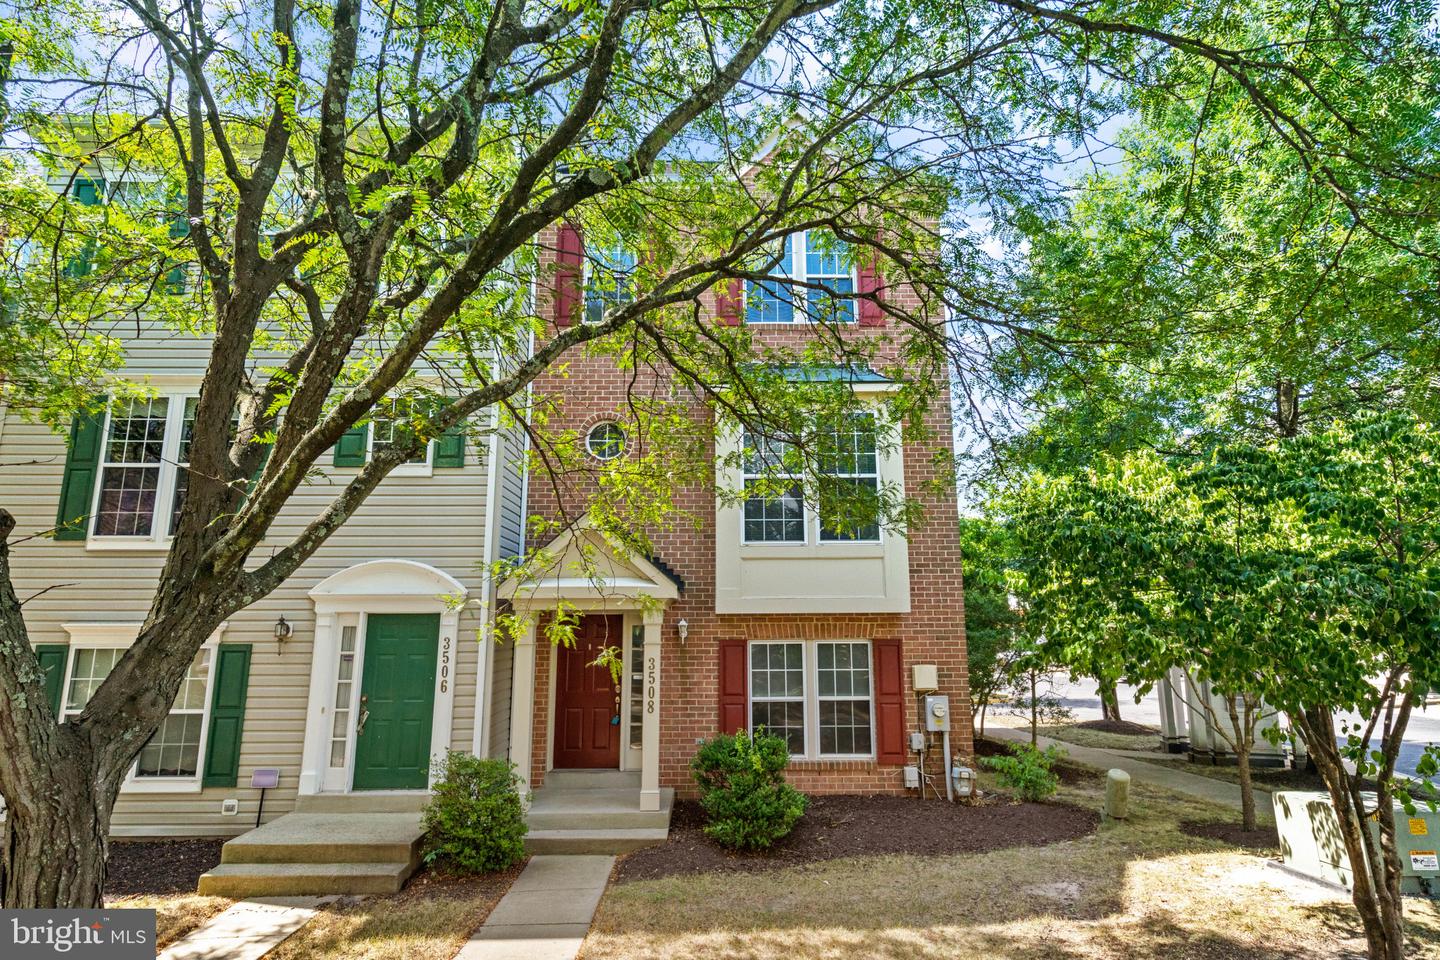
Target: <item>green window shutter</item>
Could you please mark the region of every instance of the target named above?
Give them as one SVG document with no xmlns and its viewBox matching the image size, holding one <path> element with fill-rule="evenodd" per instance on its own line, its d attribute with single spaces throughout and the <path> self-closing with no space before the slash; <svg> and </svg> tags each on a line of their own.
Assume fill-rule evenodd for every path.
<svg viewBox="0 0 1440 960">
<path fill-rule="evenodd" d="M 463 420 L 435 440 L 433 466 L 437 468 L 459 468 L 465 466 L 465 450 L 466 438 Z"/>
<path fill-rule="evenodd" d="M 273 450 L 273 444 L 267 443 L 263 445 L 263 454 L 248 483 L 247 490 L 247 494 L 254 489 L 264 471 Z"/>
<path fill-rule="evenodd" d="M 358 425 L 345 432 L 334 447 L 333 465 L 339 467 L 356 467 L 364 465 L 367 457 L 368 435 L 368 425 Z"/>
<path fill-rule="evenodd" d="M 104 398 L 100 398 L 100 409 L 94 413 L 83 411 L 76 414 L 72 423 L 57 515 L 55 540 L 84 541 L 86 536 L 94 486 L 97 481 L 103 439 L 102 434 L 105 413 Z"/>
<path fill-rule="evenodd" d="M 165 284 L 165 291 L 172 295 L 181 295 L 186 292 L 188 276 L 188 265 L 182 263 L 173 267 L 168 271 Z M 169 235 L 172 240 L 182 240 L 189 236 L 190 230 L 190 223 L 184 211 L 178 211 L 172 215 L 169 231 Z"/>
<path fill-rule="evenodd" d="M 58 717 L 61 709 L 62 687 L 65 675 L 68 644 L 41 644 L 35 646 L 34 652 L 45 675 L 45 692 L 53 713 Z"/>
<path fill-rule="evenodd" d="M 77 203 L 86 206 L 97 206 L 103 204 L 104 192 L 104 179 L 80 177 L 73 182 L 71 194 Z M 85 242 L 84 252 L 71 259 L 66 265 L 64 271 L 66 276 L 74 278 L 83 277 L 89 274 L 96 252 L 94 239 Z"/>
<path fill-rule="evenodd" d="M 234 787 L 237 782 L 244 712 L 246 704 L 252 647 L 248 644 L 220 644 L 216 650 L 216 675 L 202 783 L 202 787 Z"/>
</svg>

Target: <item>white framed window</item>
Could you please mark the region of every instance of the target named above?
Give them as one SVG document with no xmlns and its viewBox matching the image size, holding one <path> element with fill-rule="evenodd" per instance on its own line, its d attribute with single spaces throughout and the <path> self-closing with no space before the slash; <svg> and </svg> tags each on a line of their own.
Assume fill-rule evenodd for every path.
<svg viewBox="0 0 1440 960">
<path fill-rule="evenodd" d="M 741 515 L 743 545 L 779 544 L 878 543 L 882 539 L 879 521 L 879 455 L 875 417 L 870 412 L 855 412 L 831 429 L 818 431 L 815 438 L 821 478 L 814 504 L 807 502 L 800 476 L 799 453 L 788 442 L 772 441 L 746 431 L 742 433 L 742 473 L 745 492 Z"/>
<path fill-rule="evenodd" d="M 749 543 L 804 544 L 807 540 L 806 508 L 796 462 L 798 454 L 790 444 L 761 437 L 746 431 L 742 438 L 745 497 L 742 511 L 743 541 Z"/>
<path fill-rule="evenodd" d="M 861 640 L 831 641 L 759 641 L 749 644 L 749 704 L 751 733 L 762 727 L 768 732 L 786 738 L 792 756 L 801 759 L 861 759 L 874 757 L 873 690 L 870 642 Z"/>
<path fill-rule="evenodd" d="M 805 756 L 807 752 L 806 723 L 805 643 L 800 642 L 754 642 L 749 646 L 750 728 L 752 733 L 763 727 L 765 732 L 786 738 L 792 756 Z"/>
<path fill-rule="evenodd" d="M 633 276 L 637 261 L 635 253 L 621 246 L 602 248 L 593 252 L 585 262 L 584 303 L 583 321 L 587 323 L 598 323 L 603 321 L 605 312 L 613 307 L 629 303 L 634 299 Z"/>
<path fill-rule="evenodd" d="M 590 455 L 601 461 L 608 461 L 616 459 L 624 453 L 627 439 L 625 431 L 619 424 L 612 421 L 606 421 L 597 424 L 590 430 L 586 438 L 586 448 Z"/>
<path fill-rule="evenodd" d="M 91 546 L 153 546 L 163 544 L 171 535 L 188 486 L 188 461 L 196 398 L 187 392 L 168 392 L 149 397 L 113 400 L 106 412 L 98 480 L 92 506 L 88 541 Z"/>
<path fill-rule="evenodd" d="M 377 408 L 369 425 L 368 438 L 369 452 L 372 456 L 374 451 L 398 442 L 405 442 L 414 436 L 412 423 L 425 418 L 427 414 L 419 407 L 425 401 L 418 401 L 413 398 L 400 398 L 388 404 L 388 409 Z M 391 474 L 430 476 L 433 469 L 435 442 L 433 438 L 426 443 L 423 451 L 394 469 Z"/>
<path fill-rule="evenodd" d="M 856 283 L 853 257 L 849 246 L 828 231 L 815 229 L 787 235 L 781 247 L 771 251 L 769 256 L 776 261 L 769 271 L 775 281 L 748 281 L 745 285 L 745 317 L 748 324 L 787 324 L 805 320 L 835 323 L 852 323 L 856 320 L 854 298 Z"/>
<path fill-rule="evenodd" d="M 818 535 L 820 542 L 877 542 L 881 539 L 878 518 L 879 474 L 876 429 L 873 415 L 867 412 L 851 414 L 833 428 L 821 433 L 820 469 L 822 475 L 822 488 L 819 492 Z"/>
<path fill-rule="evenodd" d="M 192 662 L 169 714 L 140 752 L 122 784 L 122 792 L 192 792 L 200 790 L 213 687 L 215 652 L 224 624 L 207 641 Z M 80 714 L 137 636 L 139 625 L 111 624 L 66 624 L 65 628 L 71 635 L 62 687 L 61 720 L 69 719 Z"/>
</svg>

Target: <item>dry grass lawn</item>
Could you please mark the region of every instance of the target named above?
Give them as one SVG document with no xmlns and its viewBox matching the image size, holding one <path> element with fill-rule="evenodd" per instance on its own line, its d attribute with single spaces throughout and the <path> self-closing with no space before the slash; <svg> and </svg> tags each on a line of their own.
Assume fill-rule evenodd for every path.
<svg viewBox="0 0 1440 960">
<path fill-rule="evenodd" d="M 199 927 L 232 905 L 234 901 L 228 898 L 201 896 L 197 894 L 169 894 L 157 895 L 146 894 L 110 898 L 106 900 L 107 907 L 122 909 L 155 909 L 157 913 L 157 949 L 162 949 Z"/>
<path fill-rule="evenodd" d="M 1109 749 L 1152 751 L 1162 757 L 1158 732 L 1147 735 L 1133 735 L 1089 729 L 1070 724 L 1048 726 L 1044 725 L 1038 727 L 1038 732 L 1042 736 L 1086 747 Z"/>
<path fill-rule="evenodd" d="M 1181 833 L 1174 825 L 1181 820 L 1230 819 L 1232 812 L 1137 783 L 1131 821 L 1106 825 L 1091 838 L 1048 847 L 1004 850 L 980 855 L 926 858 L 894 857 L 841 860 L 744 877 L 714 874 L 621 884 L 608 890 L 582 954 L 584 960 L 688 958 L 742 958 L 746 960 L 937 960 L 961 957 L 1073 960 L 1243 960 L 1250 957 L 1334 960 L 1364 952 L 1354 913 L 1345 896 L 1267 866 L 1265 858 Z M 1416 901 L 1410 915 L 1416 956 L 1440 957 L 1440 913 L 1433 904 Z M 1091 783 L 1062 788 L 1060 799 L 1097 807 L 1098 786 Z"/>
<path fill-rule="evenodd" d="M 321 909 L 309 923 L 266 955 L 266 960 L 451 960 L 471 934 L 485 919 L 523 867 L 523 863 L 506 872 L 471 878 L 445 878 L 423 873 L 398 894 L 357 899 L 348 897 Z"/>
</svg>

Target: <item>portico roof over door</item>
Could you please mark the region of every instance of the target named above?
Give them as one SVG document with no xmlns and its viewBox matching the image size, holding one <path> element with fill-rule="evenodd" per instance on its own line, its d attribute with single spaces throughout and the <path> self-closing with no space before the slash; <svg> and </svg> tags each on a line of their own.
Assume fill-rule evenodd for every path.
<svg viewBox="0 0 1440 960">
<path fill-rule="evenodd" d="M 661 630 L 668 604 L 679 598 L 683 585 L 653 561 L 632 553 L 586 521 L 555 537 L 540 553 L 531 568 L 510 578 L 498 587 L 497 597 L 510 601 L 515 610 L 532 614 L 560 608 L 577 611 L 634 612 L 642 620 L 645 688 L 642 732 L 640 810 L 660 810 L 659 764 L 661 664 Z M 536 617 L 530 615 L 516 647 L 512 683 L 511 760 L 528 780 L 535 746 L 534 727 Z"/>
<path fill-rule="evenodd" d="M 538 553 L 531 569 L 510 577 L 497 589 L 498 598 L 510 601 L 518 609 L 547 610 L 563 605 L 587 609 L 605 608 L 628 609 L 644 605 L 646 601 L 668 602 L 678 599 L 682 586 L 655 563 L 632 553 L 597 529 L 587 519 L 560 535 Z"/>
</svg>

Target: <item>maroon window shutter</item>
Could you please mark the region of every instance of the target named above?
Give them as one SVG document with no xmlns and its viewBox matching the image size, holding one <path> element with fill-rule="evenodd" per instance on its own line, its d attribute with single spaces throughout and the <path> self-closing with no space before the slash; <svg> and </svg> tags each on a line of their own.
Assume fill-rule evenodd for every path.
<svg viewBox="0 0 1440 960">
<path fill-rule="evenodd" d="M 863 327 L 876 327 L 883 326 L 885 322 L 885 314 L 880 301 L 883 299 L 883 288 L 879 268 L 878 254 L 867 250 L 864 260 L 857 264 L 858 323 Z"/>
<path fill-rule="evenodd" d="M 583 239 L 579 230 L 571 224 L 564 223 L 559 226 L 555 275 L 554 322 L 557 327 L 568 327 L 575 323 L 581 306 L 583 267 Z"/>
<path fill-rule="evenodd" d="M 727 325 L 731 326 L 740 325 L 743 306 L 742 281 L 738 279 L 730 279 L 721 282 L 716 292 L 716 311 L 717 321 L 722 325 Z"/>
<path fill-rule="evenodd" d="M 878 764 L 893 766 L 904 765 L 906 760 L 903 661 L 902 645 L 900 640 L 889 639 L 871 641 L 875 680 L 874 706 L 876 721 L 876 756 Z"/>
<path fill-rule="evenodd" d="M 743 639 L 721 639 L 719 646 L 719 729 L 721 733 L 732 734 L 740 730 L 748 730 L 747 703 L 748 699 L 747 678 L 747 645 Z"/>
</svg>

